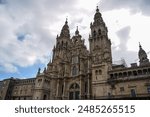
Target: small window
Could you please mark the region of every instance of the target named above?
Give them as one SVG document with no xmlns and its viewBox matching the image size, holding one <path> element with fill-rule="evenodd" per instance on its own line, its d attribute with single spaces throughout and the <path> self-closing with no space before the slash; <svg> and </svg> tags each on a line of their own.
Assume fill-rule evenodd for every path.
<svg viewBox="0 0 150 117">
<path fill-rule="evenodd" d="M 147 87 L 147 92 L 150 93 L 150 86 Z"/>
<path fill-rule="evenodd" d="M 123 92 L 124 91 L 124 87 L 120 87 L 120 92 Z"/>
<path fill-rule="evenodd" d="M 136 94 L 135 89 L 131 89 L 131 95 L 132 97 L 136 97 Z"/>
<path fill-rule="evenodd" d="M 102 73 L 101 69 L 100 71 L 99 69 L 99 75 L 103 74 Z"/>
<path fill-rule="evenodd" d="M 96 75 L 98 75 L 98 71 L 96 69 L 95 74 Z"/>
<path fill-rule="evenodd" d="M 99 28 L 98 32 L 100 36 L 101 34 L 101 30 Z"/>
</svg>

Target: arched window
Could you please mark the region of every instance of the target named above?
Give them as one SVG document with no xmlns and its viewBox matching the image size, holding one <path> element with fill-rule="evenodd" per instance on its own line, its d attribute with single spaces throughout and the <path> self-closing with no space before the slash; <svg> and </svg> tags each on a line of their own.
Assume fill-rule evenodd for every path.
<svg viewBox="0 0 150 117">
<path fill-rule="evenodd" d="M 102 73 L 101 69 L 100 71 L 99 69 L 99 75 L 103 74 Z"/>
<path fill-rule="evenodd" d="M 70 86 L 69 91 L 69 99 L 72 100 L 78 100 L 79 99 L 80 89 L 79 85 L 76 83 L 74 83 Z"/>
<path fill-rule="evenodd" d="M 77 75 L 77 69 L 75 65 L 72 70 L 72 74 L 73 76 Z"/>
<path fill-rule="evenodd" d="M 96 69 L 95 74 L 96 75 L 98 75 L 98 71 Z"/>
<path fill-rule="evenodd" d="M 99 28 L 98 33 L 100 36 L 101 34 L 101 30 Z"/>
<path fill-rule="evenodd" d="M 93 34 L 94 39 L 96 36 L 96 31 L 94 29 Z"/>
</svg>

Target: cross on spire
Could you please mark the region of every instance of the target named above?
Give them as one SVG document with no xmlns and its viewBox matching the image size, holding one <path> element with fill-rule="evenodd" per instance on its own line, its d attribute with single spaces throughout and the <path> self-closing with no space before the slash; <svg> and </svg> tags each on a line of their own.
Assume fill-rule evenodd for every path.
<svg viewBox="0 0 150 117">
<path fill-rule="evenodd" d="M 66 17 L 65 25 L 66 24 L 68 24 L 68 18 Z"/>
<path fill-rule="evenodd" d="M 99 7 L 97 5 L 96 12 L 99 12 Z"/>
<path fill-rule="evenodd" d="M 78 34 L 79 36 L 78 26 L 77 27 L 77 28 L 75 32 L 76 37 Z"/>
<path fill-rule="evenodd" d="M 139 41 L 139 47 L 142 48 L 141 44 L 140 43 Z"/>
</svg>

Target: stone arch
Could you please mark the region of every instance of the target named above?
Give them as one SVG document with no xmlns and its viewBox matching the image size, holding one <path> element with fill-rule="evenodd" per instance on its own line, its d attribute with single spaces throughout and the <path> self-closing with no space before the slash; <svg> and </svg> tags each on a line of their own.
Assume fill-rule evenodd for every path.
<svg viewBox="0 0 150 117">
<path fill-rule="evenodd" d="M 78 100 L 79 98 L 80 91 L 80 87 L 79 84 L 76 83 L 72 83 L 69 88 L 69 99 L 72 100 Z"/>
</svg>

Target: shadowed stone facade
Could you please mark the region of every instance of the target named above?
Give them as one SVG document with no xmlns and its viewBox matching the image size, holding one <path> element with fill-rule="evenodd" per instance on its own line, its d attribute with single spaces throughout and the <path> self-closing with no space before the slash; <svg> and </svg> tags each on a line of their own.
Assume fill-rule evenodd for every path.
<svg viewBox="0 0 150 117">
<path fill-rule="evenodd" d="M 138 52 L 139 60 L 139 66 L 135 63 L 131 64 L 131 67 L 127 67 L 123 64 L 119 65 L 112 64 L 111 41 L 108 37 L 108 31 L 102 16 L 97 6 L 96 12 L 94 16 L 94 21 L 90 25 L 91 32 L 89 36 L 89 51 L 86 47 L 78 29 L 78 26 L 73 37 L 71 38 L 67 19 L 62 29 L 60 35 L 57 36 L 55 45 L 53 48 L 53 55 L 52 60 L 49 61 L 46 68 L 42 71 L 39 68 L 36 78 L 20 79 L 11 78 L 0 81 L 0 99 L 4 99 L 31 100 L 45 100 L 52 99 L 50 100 L 61 99 L 65 100 L 72 99 L 149 99 L 150 93 L 150 65 L 149 60 L 145 51 L 143 50 L 141 45 L 139 45 L 139 54 Z"/>
</svg>

